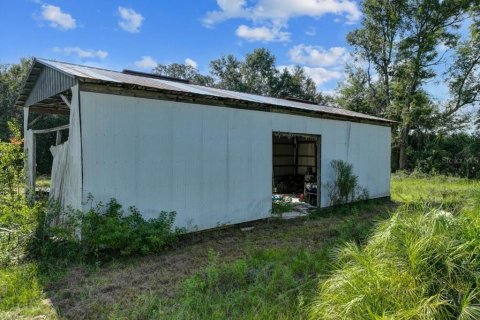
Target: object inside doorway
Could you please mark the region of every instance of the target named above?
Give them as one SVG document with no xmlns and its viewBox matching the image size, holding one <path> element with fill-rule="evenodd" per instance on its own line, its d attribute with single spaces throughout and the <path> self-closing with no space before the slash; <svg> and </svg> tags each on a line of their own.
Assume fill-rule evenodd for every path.
<svg viewBox="0 0 480 320">
<path fill-rule="evenodd" d="M 273 163 L 273 179 L 272 183 L 273 201 L 281 201 L 286 197 L 292 199 L 291 203 L 300 202 L 305 202 L 312 206 L 317 206 L 317 201 L 318 195 L 317 191 L 318 169 L 318 158 L 319 136 L 311 135 L 287 133 L 274 132 L 272 137 Z"/>
<path fill-rule="evenodd" d="M 286 219 L 304 216 L 308 214 L 315 207 L 304 201 L 303 194 L 299 195 L 273 194 L 272 199 L 272 214 L 279 216 Z"/>
</svg>

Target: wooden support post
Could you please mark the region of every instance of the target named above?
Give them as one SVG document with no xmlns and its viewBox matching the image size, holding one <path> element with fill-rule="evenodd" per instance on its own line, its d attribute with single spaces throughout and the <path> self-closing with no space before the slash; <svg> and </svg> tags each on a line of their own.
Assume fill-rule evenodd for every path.
<svg viewBox="0 0 480 320">
<path fill-rule="evenodd" d="M 31 173 L 32 186 L 32 190 L 33 194 L 35 194 L 36 186 L 36 135 L 34 134 L 32 134 L 32 159 L 30 171 Z"/>
<path fill-rule="evenodd" d="M 321 174 L 322 154 L 322 137 L 320 134 L 317 139 L 316 146 L 316 156 L 317 176 L 317 207 L 321 209 L 321 191 L 322 183 Z"/>
<path fill-rule="evenodd" d="M 62 94 L 60 94 L 60 97 L 70 110 L 71 108 L 71 102 L 69 101 L 68 100 L 66 96 Z"/>
<path fill-rule="evenodd" d="M 67 124 L 65 125 L 52 128 L 45 129 L 33 130 L 34 135 L 35 134 L 42 133 L 46 133 L 58 131 L 63 130 L 69 129 L 69 124 Z"/>
<path fill-rule="evenodd" d="M 43 114 L 38 116 L 28 124 L 29 129 L 37 122 L 43 117 Z"/>
<path fill-rule="evenodd" d="M 56 131 L 56 144 L 54 145 L 58 146 L 61 142 L 62 136 L 61 130 L 57 130 L 59 131 Z"/>
<path fill-rule="evenodd" d="M 298 174 L 298 146 L 297 137 L 295 137 L 293 138 L 294 144 L 294 176 L 297 176 Z"/>
</svg>

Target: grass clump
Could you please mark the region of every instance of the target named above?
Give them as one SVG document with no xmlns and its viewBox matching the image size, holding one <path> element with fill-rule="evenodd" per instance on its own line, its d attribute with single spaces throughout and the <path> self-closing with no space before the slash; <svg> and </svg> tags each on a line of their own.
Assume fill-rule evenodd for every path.
<svg viewBox="0 0 480 320">
<path fill-rule="evenodd" d="M 328 249 L 320 250 L 315 252 L 302 249 L 285 248 L 281 249 L 256 251 L 244 259 L 239 259 L 230 263 L 219 263 L 215 254 L 211 253 L 209 266 L 183 282 L 179 302 L 170 315 L 171 318 L 192 319 L 292 319 L 303 313 L 304 306 L 309 303 L 309 298 L 317 283 L 317 274 L 324 272 L 328 266 Z"/>
<path fill-rule="evenodd" d="M 37 267 L 33 264 L 25 264 L 20 267 L 8 269 L 0 269 L 0 310 L 5 311 L 10 309 L 19 305 L 29 305 L 38 301 L 41 297 L 41 288 L 38 281 L 31 281 L 37 277 Z"/>
<path fill-rule="evenodd" d="M 350 242 L 336 252 L 336 268 L 331 277 L 322 283 L 317 297 L 311 309 L 310 319 L 480 319 L 480 311 L 480 218 L 466 209 L 458 214 L 434 208 L 427 203 L 423 207 L 406 205 L 395 213 L 390 219 L 379 224 L 364 248 Z"/>
<path fill-rule="evenodd" d="M 20 265 L 0 268 L 0 319 L 30 319 L 36 316 L 45 319 L 52 319 L 56 317 L 56 313 L 49 305 L 44 302 L 46 298 L 38 275 L 38 266 L 34 263 L 27 263 Z"/>
</svg>

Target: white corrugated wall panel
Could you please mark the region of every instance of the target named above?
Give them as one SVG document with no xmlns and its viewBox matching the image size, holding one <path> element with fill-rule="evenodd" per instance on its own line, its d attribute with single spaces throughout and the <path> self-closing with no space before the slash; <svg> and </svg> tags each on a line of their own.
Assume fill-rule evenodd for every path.
<svg viewBox="0 0 480 320">
<path fill-rule="evenodd" d="M 114 197 L 125 206 L 136 205 L 146 217 L 154 217 L 159 210 L 177 211 L 176 225 L 191 229 L 204 229 L 220 225 L 236 223 L 268 217 L 271 205 L 272 161 L 272 131 L 314 134 L 322 136 L 322 184 L 332 177 L 329 161 L 341 158 L 352 163 L 362 185 L 368 188 L 372 197 L 389 195 L 390 151 L 390 128 L 373 125 L 247 110 L 82 92 L 81 96 L 82 119 L 84 185 L 84 198 L 90 192 L 98 202 Z M 327 193 L 322 191 L 322 206 L 328 205 Z"/>
<path fill-rule="evenodd" d="M 80 119 L 79 96 L 78 84 L 71 88 L 72 92 L 72 96 L 70 108 L 69 127 L 69 135 L 68 140 L 61 145 L 53 147 L 53 158 L 51 189 L 50 196 L 59 201 L 62 206 L 69 206 L 74 209 L 82 209 L 82 173 L 81 150 L 81 136 Z"/>
</svg>

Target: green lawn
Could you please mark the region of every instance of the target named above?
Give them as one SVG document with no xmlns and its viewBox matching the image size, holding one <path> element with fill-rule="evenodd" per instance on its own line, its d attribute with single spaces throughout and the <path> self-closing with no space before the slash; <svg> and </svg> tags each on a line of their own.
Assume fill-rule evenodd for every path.
<svg viewBox="0 0 480 320">
<path fill-rule="evenodd" d="M 101 265 L 75 265 L 66 267 L 32 262 L 15 268 L 0 269 L 0 319 L 34 319 L 52 319 L 284 319 L 306 319 L 314 303 L 318 303 L 318 286 L 332 276 L 339 267 L 335 257 L 341 246 L 347 242 L 353 242 L 364 248 L 377 223 L 387 220 L 395 211 L 410 207 L 421 208 L 438 208 L 450 212 L 474 211 L 480 208 L 480 183 L 462 179 L 441 177 L 427 178 L 416 178 L 397 176 L 392 178 L 392 202 L 376 201 L 347 206 L 334 210 L 324 210 L 306 219 L 254 223 L 252 231 L 242 231 L 237 227 L 200 234 L 185 236 L 175 248 L 163 254 L 117 260 Z"/>
<path fill-rule="evenodd" d="M 51 182 L 51 178 L 48 176 L 43 175 L 36 178 L 36 183 L 35 183 L 37 188 L 46 189 L 50 188 Z"/>
</svg>

